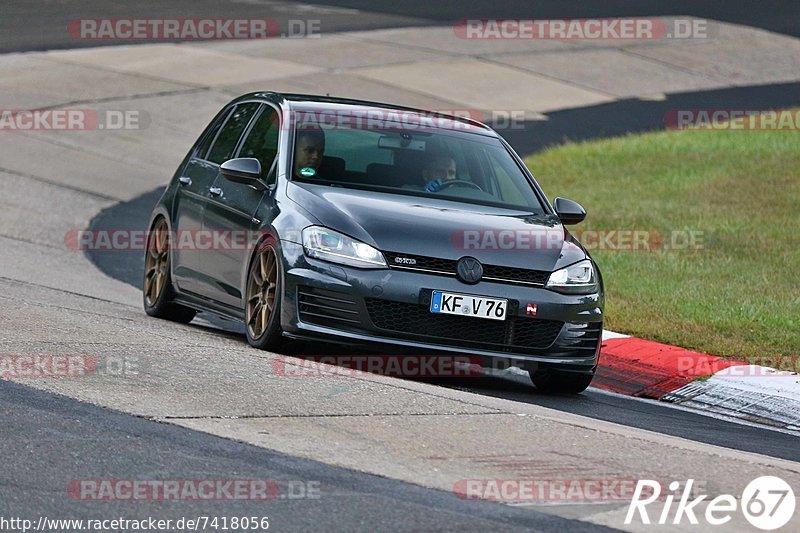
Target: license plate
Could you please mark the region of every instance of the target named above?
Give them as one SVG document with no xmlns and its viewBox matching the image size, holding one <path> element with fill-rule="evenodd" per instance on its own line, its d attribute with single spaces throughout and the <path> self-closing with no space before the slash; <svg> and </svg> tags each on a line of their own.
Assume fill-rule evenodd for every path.
<svg viewBox="0 0 800 533">
<path fill-rule="evenodd" d="M 430 309 L 432 313 L 446 314 L 475 317 L 496 320 L 504 320 L 506 316 L 507 304 L 507 300 L 439 291 L 433 291 Z"/>
</svg>

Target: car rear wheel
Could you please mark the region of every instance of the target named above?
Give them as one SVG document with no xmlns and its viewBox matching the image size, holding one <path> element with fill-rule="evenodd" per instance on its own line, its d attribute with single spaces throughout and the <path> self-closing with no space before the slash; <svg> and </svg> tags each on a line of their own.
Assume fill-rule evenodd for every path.
<svg viewBox="0 0 800 533">
<path fill-rule="evenodd" d="M 246 292 L 245 313 L 245 323 L 248 342 L 251 346 L 266 350 L 276 350 L 282 347 L 285 343 L 280 325 L 280 313 L 282 288 L 281 263 L 275 246 L 270 243 L 263 243 L 260 247 L 250 266 Z"/>
<path fill-rule="evenodd" d="M 546 393 L 554 393 L 577 394 L 583 392 L 590 384 L 593 378 L 593 374 L 583 374 L 566 372 L 562 372 L 551 370 L 542 370 L 540 371 L 529 371 L 530 377 L 537 389 Z"/>
<path fill-rule="evenodd" d="M 174 292 L 172 286 L 170 270 L 170 255 L 171 238 L 167 221 L 163 218 L 159 218 L 154 224 L 148 235 L 146 250 L 143 286 L 143 300 L 145 312 L 151 316 L 181 323 L 188 323 L 196 316 L 196 311 L 173 302 Z"/>
</svg>

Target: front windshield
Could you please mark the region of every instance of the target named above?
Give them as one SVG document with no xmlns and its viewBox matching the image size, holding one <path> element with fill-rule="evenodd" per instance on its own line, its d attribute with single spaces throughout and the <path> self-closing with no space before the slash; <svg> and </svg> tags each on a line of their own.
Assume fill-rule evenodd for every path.
<svg viewBox="0 0 800 533">
<path fill-rule="evenodd" d="M 318 115 L 310 120 L 307 112 L 295 125 L 294 156 L 291 165 L 293 180 L 345 188 L 366 189 L 397 194 L 432 197 L 497 207 L 503 207 L 543 214 L 543 208 L 531 185 L 509 152 L 498 139 L 462 131 L 385 121 L 342 120 L 332 121 Z"/>
</svg>

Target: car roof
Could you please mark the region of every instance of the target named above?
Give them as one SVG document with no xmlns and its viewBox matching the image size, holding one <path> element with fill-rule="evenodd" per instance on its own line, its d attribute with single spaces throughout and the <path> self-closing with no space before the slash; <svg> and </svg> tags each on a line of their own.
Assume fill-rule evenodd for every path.
<svg viewBox="0 0 800 533">
<path fill-rule="evenodd" d="M 469 117 L 459 115 L 457 109 L 450 113 L 415 108 L 386 103 L 339 97 L 290 93 L 282 93 L 270 91 L 259 91 L 240 96 L 234 102 L 241 100 L 264 99 L 278 104 L 287 102 L 292 110 L 303 112 L 323 113 L 328 112 L 363 116 L 365 112 L 376 111 L 389 122 L 396 113 L 403 113 L 401 120 L 413 124 L 430 123 L 431 119 L 435 119 L 434 127 L 442 129 L 462 131 L 496 137 L 500 137 L 494 130 L 485 124 Z M 477 114 L 477 111 L 461 110 L 468 114 Z"/>
</svg>

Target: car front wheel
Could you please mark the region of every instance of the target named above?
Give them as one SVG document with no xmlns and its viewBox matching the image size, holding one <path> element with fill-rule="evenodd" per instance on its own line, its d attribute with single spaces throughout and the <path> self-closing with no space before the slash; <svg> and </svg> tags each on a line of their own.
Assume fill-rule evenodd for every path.
<svg viewBox="0 0 800 533">
<path fill-rule="evenodd" d="M 250 345 L 259 349 L 275 351 L 284 345 L 280 323 L 280 314 L 282 283 L 281 263 L 276 246 L 266 241 L 259 248 L 250 266 L 246 291 L 245 314 L 245 322 L 247 338 Z"/>
</svg>

